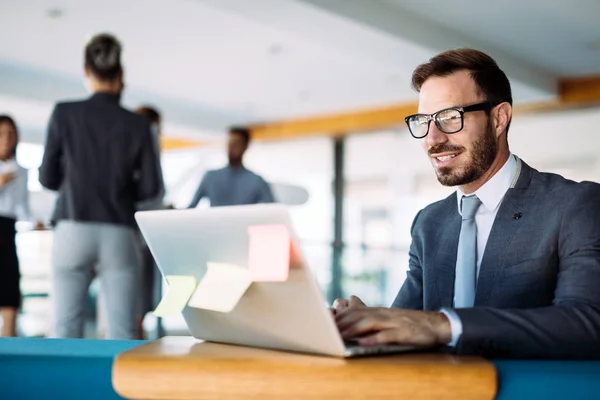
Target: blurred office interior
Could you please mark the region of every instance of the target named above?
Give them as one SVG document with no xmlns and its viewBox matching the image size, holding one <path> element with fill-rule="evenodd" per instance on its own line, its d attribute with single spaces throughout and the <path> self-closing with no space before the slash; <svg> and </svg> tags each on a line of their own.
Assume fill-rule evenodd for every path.
<svg viewBox="0 0 600 400">
<path fill-rule="evenodd" d="M 509 135 L 510 150 L 536 169 L 559 173 L 573 180 L 600 180 L 600 29 L 597 19 L 600 3 L 594 0 L 559 1 L 550 6 L 544 0 L 492 2 L 477 1 L 405 0 L 83 0 L 5 0 L 0 3 L 0 112 L 13 115 L 22 133 L 17 159 L 29 172 L 32 209 L 37 218 L 47 221 L 53 208 L 54 194 L 43 190 L 37 180 L 47 123 L 55 101 L 88 96 L 83 84 L 81 49 L 89 37 L 100 32 L 114 33 L 122 42 L 126 86 L 122 103 L 131 108 L 152 103 L 163 113 L 163 169 L 168 201 L 178 207 L 186 207 L 204 173 L 227 163 L 224 145 L 229 125 L 258 127 L 244 164 L 270 182 L 277 198 L 289 204 L 298 239 L 327 300 L 354 293 L 372 305 L 391 305 L 407 271 L 411 222 L 419 209 L 454 192 L 439 185 L 418 141 L 412 138 L 404 125 L 402 112 L 418 100 L 410 85 L 411 70 L 441 50 L 470 46 L 490 53 L 511 78 L 516 109 Z M 28 223 L 21 223 L 17 237 L 24 299 L 18 327 L 21 336 L 46 336 L 49 317 L 52 230 L 34 231 Z M 186 333 L 181 318 L 166 318 L 164 324 L 167 333 Z M 90 337 L 95 336 L 95 283 L 90 296 Z M 148 316 L 146 326 L 151 329 L 155 322 Z M 365 115 L 370 113 L 377 120 L 371 124 Z"/>
</svg>

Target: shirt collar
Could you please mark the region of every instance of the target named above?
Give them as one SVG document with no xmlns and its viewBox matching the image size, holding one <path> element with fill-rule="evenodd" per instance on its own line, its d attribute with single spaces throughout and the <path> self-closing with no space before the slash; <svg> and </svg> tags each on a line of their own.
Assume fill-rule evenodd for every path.
<svg viewBox="0 0 600 400">
<path fill-rule="evenodd" d="M 7 160 L 0 160 L 0 173 L 13 172 L 17 170 L 18 170 L 18 165 L 16 159 L 14 157 Z"/>
<path fill-rule="evenodd" d="M 119 104 L 121 96 L 120 92 L 118 94 L 103 92 L 95 92 L 91 97 L 91 99 L 97 100 L 105 102 L 109 102 L 117 104 Z"/>
<path fill-rule="evenodd" d="M 488 181 L 474 193 L 481 201 L 483 206 L 489 211 L 495 210 L 499 205 L 509 188 L 510 188 L 517 170 L 517 162 L 515 156 L 511 154 L 508 159 L 500 170 Z M 465 196 L 464 192 L 459 188 L 457 188 L 457 200 L 458 211 L 461 216 L 461 201 L 463 196 Z"/>
<path fill-rule="evenodd" d="M 0 160 L 0 165 L 12 165 L 16 164 L 16 158 L 14 157 L 12 157 L 6 160 Z"/>
<path fill-rule="evenodd" d="M 243 164 L 239 166 L 233 166 L 230 164 L 228 164 L 227 169 L 230 171 L 234 172 L 245 171 L 246 169 L 244 165 Z"/>
</svg>

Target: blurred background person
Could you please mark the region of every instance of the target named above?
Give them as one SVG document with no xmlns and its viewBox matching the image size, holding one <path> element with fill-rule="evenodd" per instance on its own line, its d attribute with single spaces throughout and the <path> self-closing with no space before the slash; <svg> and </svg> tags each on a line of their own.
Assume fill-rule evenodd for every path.
<svg viewBox="0 0 600 400">
<path fill-rule="evenodd" d="M 141 269 L 139 295 L 139 311 L 137 319 L 137 339 L 144 339 L 144 330 L 143 325 L 144 319 L 147 313 L 153 311 L 157 306 L 161 296 L 162 280 L 160 273 L 158 270 L 153 257 L 140 231 L 138 231 L 138 239 L 141 255 Z M 139 203 L 137 206 L 138 211 L 144 211 L 159 210 L 173 207 L 169 205 L 166 205 L 164 200 L 165 190 L 162 173 L 160 153 L 161 121 L 161 114 L 156 108 L 146 105 L 136 109 L 135 112 L 147 118 L 151 123 L 153 147 L 157 155 L 156 160 L 157 169 L 161 172 L 159 176 L 160 180 L 160 190 L 158 194 L 155 198 Z M 162 336 L 161 319 L 157 317 L 157 324 L 155 336 L 159 337 Z"/>
<path fill-rule="evenodd" d="M 43 158 L 39 173 L 40 184 L 59 193 L 53 217 L 55 227 L 52 260 L 53 333 L 57 337 L 84 337 L 84 322 L 89 286 L 96 266 L 107 314 L 107 339 L 132 339 L 136 337 L 135 321 L 140 262 L 136 244 L 134 212 L 138 202 L 156 197 L 160 190 L 160 172 L 157 166 L 149 120 L 120 107 L 120 98 L 123 87 L 123 69 L 121 63 L 121 46 L 116 37 L 101 33 L 90 40 L 84 50 L 84 69 L 87 87 L 94 94 L 86 100 L 57 104 L 50 119 Z"/>
<path fill-rule="evenodd" d="M 245 168 L 243 164 L 243 157 L 248 148 L 251 138 L 250 132 L 247 128 L 239 127 L 234 127 L 229 130 L 228 139 L 228 153 L 229 165 L 221 169 L 206 172 L 188 208 L 193 208 L 197 206 L 201 199 L 205 197 L 209 199 L 211 207 L 221 206 L 244 205 L 263 203 L 271 203 L 275 201 L 269 184 L 260 176 Z"/>
<path fill-rule="evenodd" d="M 1 336 L 16 336 L 16 325 L 17 313 L 21 303 L 20 278 L 19 264 L 15 239 L 16 235 L 16 219 L 26 220 L 30 219 L 29 206 L 29 199 L 27 183 L 27 170 L 19 165 L 16 160 L 16 151 L 18 143 L 18 132 L 16 124 L 12 118 L 1 114 L 0 119 L 0 310 L 2 317 L 2 325 Z"/>
</svg>

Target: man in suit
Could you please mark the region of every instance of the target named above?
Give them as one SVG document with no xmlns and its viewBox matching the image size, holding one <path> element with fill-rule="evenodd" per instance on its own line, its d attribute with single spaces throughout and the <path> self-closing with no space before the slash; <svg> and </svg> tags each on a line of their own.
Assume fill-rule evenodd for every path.
<svg viewBox="0 0 600 400">
<path fill-rule="evenodd" d="M 362 345 L 401 343 L 430 346 L 445 346 L 459 354 L 476 354 L 499 357 L 580 358 L 600 358 L 600 185 L 589 182 L 576 183 L 557 175 L 538 172 L 510 152 L 507 137 L 512 115 L 512 96 L 508 78 L 491 57 L 476 50 L 460 49 L 440 53 L 415 70 L 412 79 L 413 86 L 419 93 L 419 113 L 406 118 L 410 133 L 421 142 L 441 184 L 458 187 L 456 193 L 421 210 L 413 221 L 407 278 L 391 308 L 369 308 L 355 296 L 334 301 L 334 314 L 342 336 L 347 339 L 357 338 Z"/>
</svg>

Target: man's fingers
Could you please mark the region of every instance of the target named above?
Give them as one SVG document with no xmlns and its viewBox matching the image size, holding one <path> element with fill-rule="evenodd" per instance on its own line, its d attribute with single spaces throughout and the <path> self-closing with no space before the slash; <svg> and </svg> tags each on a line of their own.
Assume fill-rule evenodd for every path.
<svg viewBox="0 0 600 400">
<path fill-rule="evenodd" d="M 332 309 L 333 308 L 337 311 L 343 310 L 348 308 L 361 307 L 367 307 L 361 299 L 355 296 L 350 296 L 348 299 L 342 298 L 335 299 L 332 305 Z"/>
<path fill-rule="evenodd" d="M 349 303 L 348 299 L 340 298 L 336 299 L 335 299 L 332 305 L 332 309 L 333 309 L 335 315 L 341 311 L 348 308 L 349 307 Z"/>
<path fill-rule="evenodd" d="M 344 307 L 348 307 L 349 304 L 349 300 L 347 299 L 342 298 L 338 298 L 334 300 L 333 305 L 334 308 Z"/>
<path fill-rule="evenodd" d="M 359 298 L 356 296 L 353 295 L 348 298 L 349 307 L 366 307 L 365 303 Z"/>
<path fill-rule="evenodd" d="M 362 337 L 357 339 L 359 345 L 364 346 L 370 346 L 390 344 L 394 344 L 398 343 L 398 339 L 394 333 L 394 331 L 390 329 L 386 329 L 388 330 L 383 330 L 364 337 Z"/>
<path fill-rule="evenodd" d="M 336 323 L 340 331 L 355 323 L 361 319 L 365 318 L 365 314 L 356 310 L 347 309 L 343 310 L 338 310 L 336 314 Z"/>
<path fill-rule="evenodd" d="M 375 326 L 376 326 L 375 322 L 372 319 L 369 318 L 360 320 L 344 329 L 340 329 L 340 333 L 343 339 L 347 340 L 356 338 L 376 330 Z"/>
<path fill-rule="evenodd" d="M 353 339 L 359 336 L 381 329 L 382 327 L 379 320 L 376 315 L 349 310 L 350 311 L 343 313 L 342 317 L 337 317 L 336 320 L 340 333 L 344 339 Z"/>
</svg>

